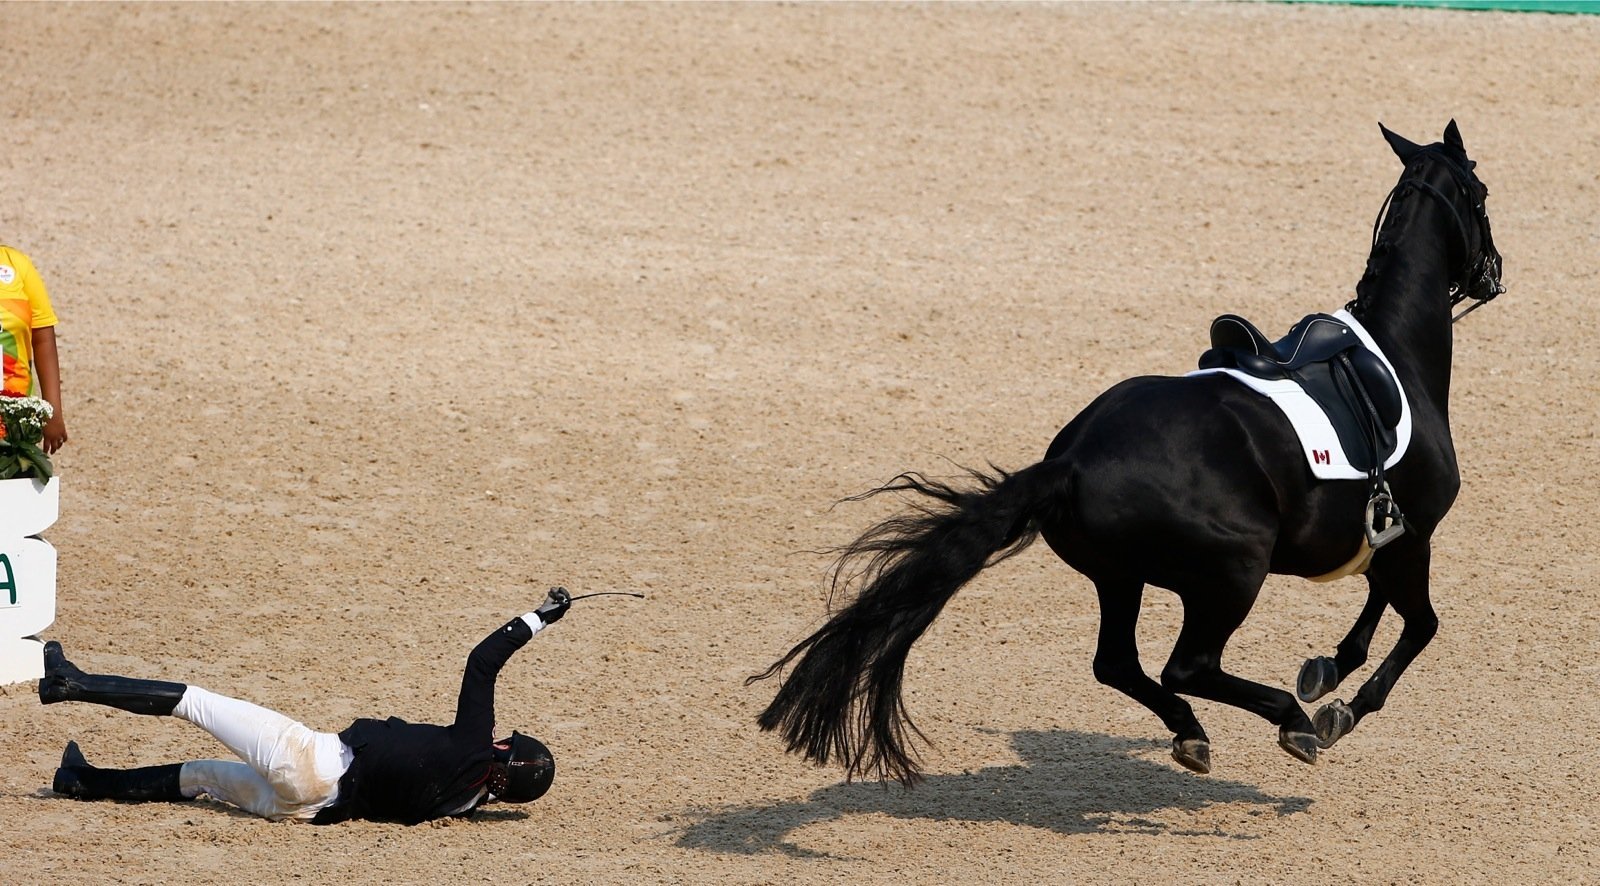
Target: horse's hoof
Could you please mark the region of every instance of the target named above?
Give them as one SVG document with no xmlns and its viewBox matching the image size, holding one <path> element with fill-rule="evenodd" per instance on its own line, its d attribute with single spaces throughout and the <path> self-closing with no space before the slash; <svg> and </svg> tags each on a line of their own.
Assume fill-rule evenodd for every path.
<svg viewBox="0 0 1600 886">
<path fill-rule="evenodd" d="M 1323 656 L 1305 660 L 1298 675 L 1297 688 L 1297 695 L 1302 702 L 1314 702 L 1338 686 L 1339 677 L 1336 663 L 1333 659 Z"/>
<path fill-rule="evenodd" d="M 1307 733 L 1290 731 L 1286 729 L 1280 729 L 1279 746 L 1296 758 L 1308 764 L 1316 764 L 1319 740 L 1317 736 Z"/>
<path fill-rule="evenodd" d="M 1188 769 L 1200 774 L 1208 774 L 1211 769 L 1209 742 L 1204 739 L 1193 739 L 1181 740 L 1174 738 L 1172 756 L 1179 763 Z"/>
<path fill-rule="evenodd" d="M 1318 745 L 1324 749 L 1331 747 L 1337 740 L 1354 729 L 1355 721 L 1353 711 L 1341 700 L 1336 700 L 1317 709 L 1312 719 L 1317 735 Z"/>
</svg>

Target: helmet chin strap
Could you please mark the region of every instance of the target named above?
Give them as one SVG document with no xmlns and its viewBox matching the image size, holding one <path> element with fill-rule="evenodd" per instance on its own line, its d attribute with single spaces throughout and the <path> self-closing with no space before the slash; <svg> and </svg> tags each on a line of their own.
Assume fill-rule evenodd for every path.
<svg viewBox="0 0 1600 886">
<path fill-rule="evenodd" d="M 493 761 L 486 782 L 487 793 L 491 796 L 497 798 L 503 795 L 509 786 L 509 772 L 508 767 L 498 761 Z"/>
</svg>

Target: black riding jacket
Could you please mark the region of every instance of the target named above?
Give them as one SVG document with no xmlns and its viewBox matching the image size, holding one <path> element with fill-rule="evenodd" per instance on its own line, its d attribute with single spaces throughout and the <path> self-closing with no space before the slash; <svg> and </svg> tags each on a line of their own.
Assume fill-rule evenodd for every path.
<svg viewBox="0 0 1600 886">
<path fill-rule="evenodd" d="M 320 811 L 312 822 L 328 824 L 355 818 L 399 822 L 410 825 L 458 813 L 485 787 L 493 758 L 494 690 L 498 673 L 513 654 L 532 638 L 534 631 L 520 616 L 495 631 L 475 647 L 466 661 L 454 724 L 447 726 L 409 723 L 399 718 L 357 720 L 338 736 L 353 751 L 354 761 L 339 782 L 338 801 Z"/>
</svg>

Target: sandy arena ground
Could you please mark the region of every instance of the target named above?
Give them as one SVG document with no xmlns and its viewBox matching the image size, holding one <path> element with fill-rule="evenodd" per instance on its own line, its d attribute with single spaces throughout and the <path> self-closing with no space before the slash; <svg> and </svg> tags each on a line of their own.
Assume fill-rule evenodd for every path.
<svg viewBox="0 0 1600 886">
<path fill-rule="evenodd" d="M 554 585 L 649 594 L 584 602 L 501 675 L 500 721 L 546 737 L 562 767 L 555 790 L 538 804 L 432 826 L 271 824 L 214 804 L 77 804 L 47 789 L 68 737 L 102 765 L 133 766 L 227 753 L 192 726 L 84 705 L 38 706 L 30 684 L 0 689 L 0 865 L 6 882 L 687 883 L 1559 883 L 1600 881 L 1597 491 L 1600 17 L 1281 5 L 344 5 L 5 5 L 2 239 L 34 255 L 58 307 L 72 443 L 63 453 L 58 620 L 48 632 L 90 669 L 186 681 L 267 704 L 330 732 L 368 714 L 448 721 L 467 650 Z M 1454 116 L 1480 168 L 1510 293 L 1457 327 L 1453 416 L 1465 487 L 1437 540 L 1433 582 L 1443 628 L 1379 713 L 1310 768 L 1279 751 L 1273 726 L 1235 709 L 1195 702 L 1213 740 L 1213 775 L 1182 771 L 1155 716 L 1092 679 L 1096 610 L 1089 584 L 1039 545 L 963 590 L 912 654 L 907 698 L 932 743 L 922 788 L 853 784 L 790 755 L 752 723 L 774 687 L 740 683 L 821 622 L 828 548 L 891 511 L 891 501 L 833 505 L 907 468 L 952 476 L 951 463 L 1031 464 L 1063 423 L 1118 378 L 1190 369 L 1215 314 L 1241 312 L 1273 331 L 1347 299 L 1366 259 L 1372 218 L 1400 170 L 1376 124 L 1431 142 Z M 1365 584 L 1274 579 L 1229 650 L 1233 670 L 1288 688 L 1305 656 L 1330 653 L 1359 611 Z M 1148 668 L 1160 669 L 1178 624 L 1174 597 L 1151 592 L 1139 635 Z M 1399 632 L 1391 616 L 1373 648 L 1385 654 Z"/>
</svg>

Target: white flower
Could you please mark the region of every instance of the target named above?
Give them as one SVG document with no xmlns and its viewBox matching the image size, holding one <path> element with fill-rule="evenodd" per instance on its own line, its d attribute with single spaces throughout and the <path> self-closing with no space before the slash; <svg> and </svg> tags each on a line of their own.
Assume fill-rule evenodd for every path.
<svg viewBox="0 0 1600 886">
<path fill-rule="evenodd" d="M 44 399 L 37 397 L 16 397 L 0 396 L 0 415 L 6 424 L 15 426 L 26 435 L 40 434 L 44 425 L 53 416 L 53 407 Z"/>
</svg>

